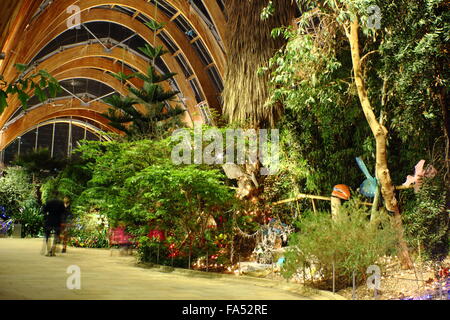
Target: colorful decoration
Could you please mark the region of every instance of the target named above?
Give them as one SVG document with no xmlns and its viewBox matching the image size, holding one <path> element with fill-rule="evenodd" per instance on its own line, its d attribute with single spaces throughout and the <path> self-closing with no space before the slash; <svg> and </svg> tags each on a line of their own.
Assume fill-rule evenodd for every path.
<svg viewBox="0 0 450 320">
<path fill-rule="evenodd" d="M 332 196 L 345 200 L 349 200 L 351 196 L 350 190 L 348 186 L 343 184 L 339 184 L 333 187 L 333 189 Z"/>
<path fill-rule="evenodd" d="M 404 181 L 403 186 L 410 187 L 408 186 L 414 185 L 414 189 L 416 193 L 420 190 L 422 183 L 422 178 L 424 177 L 428 178 L 432 178 L 437 174 L 437 170 L 431 165 L 428 165 L 424 170 L 425 160 L 420 160 L 415 167 L 415 172 L 414 176 L 408 175 L 405 182 Z"/>
<path fill-rule="evenodd" d="M 366 177 L 366 178 L 362 183 L 359 190 L 361 194 L 369 198 L 374 198 L 377 188 L 378 183 L 376 178 L 372 177 L 369 172 L 365 164 L 361 158 L 357 157 L 355 159 L 359 167 Z"/>
<path fill-rule="evenodd" d="M 289 235 L 295 230 L 290 226 L 283 223 L 277 219 L 271 219 L 269 224 L 262 226 L 258 235 L 257 244 L 253 252 L 256 257 L 257 262 L 263 264 L 269 264 L 273 263 L 273 253 L 277 248 L 277 244 L 281 245 L 280 240 L 286 242 Z"/>
</svg>

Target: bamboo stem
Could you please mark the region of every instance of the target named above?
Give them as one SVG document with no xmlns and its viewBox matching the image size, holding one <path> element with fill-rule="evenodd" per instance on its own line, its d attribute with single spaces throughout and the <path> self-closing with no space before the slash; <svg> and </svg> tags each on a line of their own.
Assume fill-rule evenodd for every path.
<svg viewBox="0 0 450 320">
<path fill-rule="evenodd" d="M 300 199 L 306 199 L 304 198 L 311 199 L 322 200 L 327 201 L 331 201 L 331 197 L 320 196 L 314 195 L 302 194 L 298 194 L 296 197 L 292 198 L 286 199 L 272 203 L 273 207 L 274 206 L 290 202 L 296 201 Z M 372 206 L 373 205 L 372 203 L 364 202 L 358 202 L 362 205 L 368 206 Z"/>
<path fill-rule="evenodd" d="M 317 209 L 315 204 L 315 200 L 313 199 L 311 199 L 312 204 L 314 213 L 317 214 Z"/>
</svg>

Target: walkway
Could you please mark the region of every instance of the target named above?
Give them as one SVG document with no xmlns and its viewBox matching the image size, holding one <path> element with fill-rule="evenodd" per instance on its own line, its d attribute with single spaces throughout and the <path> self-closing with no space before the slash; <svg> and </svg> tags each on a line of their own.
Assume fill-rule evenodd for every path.
<svg viewBox="0 0 450 320">
<path fill-rule="evenodd" d="M 188 273 L 184 274 L 179 272 L 166 273 L 153 269 L 146 269 L 135 266 L 135 258 L 129 257 L 111 256 L 109 250 L 101 249 L 69 248 L 67 254 L 58 253 L 56 257 L 46 257 L 39 254 L 43 239 L 9 239 L 1 238 L 0 243 L 0 299 L 68 299 L 107 299 L 190 300 L 227 299 L 225 300 L 246 299 L 257 300 L 330 299 L 331 295 L 319 293 L 305 297 L 293 292 L 271 287 L 259 281 L 246 280 L 231 276 L 218 278 L 200 277 Z M 81 290 L 69 290 L 66 286 L 66 281 L 70 275 L 65 272 L 70 265 L 79 265 L 81 272 Z"/>
</svg>

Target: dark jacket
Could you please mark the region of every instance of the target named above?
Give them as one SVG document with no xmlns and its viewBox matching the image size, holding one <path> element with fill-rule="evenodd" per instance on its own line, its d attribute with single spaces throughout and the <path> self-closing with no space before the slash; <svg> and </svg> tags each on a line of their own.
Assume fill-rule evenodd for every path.
<svg viewBox="0 0 450 320">
<path fill-rule="evenodd" d="M 65 209 L 64 202 L 60 200 L 51 200 L 47 202 L 43 208 L 44 218 L 44 223 L 46 227 L 59 227 L 62 222 L 63 217 L 65 213 Z"/>
</svg>

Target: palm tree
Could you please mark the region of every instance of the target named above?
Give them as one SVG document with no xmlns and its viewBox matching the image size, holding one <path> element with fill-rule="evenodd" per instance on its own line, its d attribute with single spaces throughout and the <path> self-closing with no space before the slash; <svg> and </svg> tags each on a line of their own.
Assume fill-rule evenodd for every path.
<svg viewBox="0 0 450 320">
<path fill-rule="evenodd" d="M 280 104 L 268 107 L 264 105 L 268 98 L 268 73 L 261 75 L 258 70 L 267 66 L 270 59 L 284 44 L 284 39 L 272 37 L 271 33 L 274 28 L 289 25 L 294 17 L 296 10 L 295 3 L 291 0 L 277 0 L 270 4 L 271 14 L 263 20 L 262 13 L 267 7 L 269 0 L 226 0 L 225 3 L 228 19 L 227 25 L 228 29 L 225 45 L 227 52 L 227 67 L 224 80 L 223 104 L 223 113 L 228 122 L 248 128 L 260 129 L 273 127 L 282 114 L 283 109 Z M 230 172 L 240 172 L 238 180 L 239 187 L 237 193 L 240 198 L 252 198 L 257 199 L 262 190 L 262 183 L 265 177 L 260 174 L 261 163 L 254 164 L 246 163 L 243 167 L 235 165 L 233 169 L 224 166 L 225 171 L 229 177 L 236 176 Z"/>
<path fill-rule="evenodd" d="M 271 37 L 271 33 L 274 28 L 289 25 L 296 13 L 294 4 L 292 0 L 277 0 L 272 3 L 273 13 L 265 20 L 261 20 L 261 14 L 269 2 L 266 0 L 226 0 L 225 4 L 228 17 L 228 37 L 224 40 L 227 52 L 227 68 L 224 81 L 225 83 L 223 95 L 223 112 L 229 123 L 244 124 L 252 128 L 261 128 L 265 126 L 273 126 L 282 113 L 282 107 L 278 105 L 273 107 L 264 107 L 265 103 L 268 97 L 268 75 L 259 75 L 257 71 L 262 67 L 267 66 L 269 60 L 284 43 L 283 39 Z"/>
</svg>

